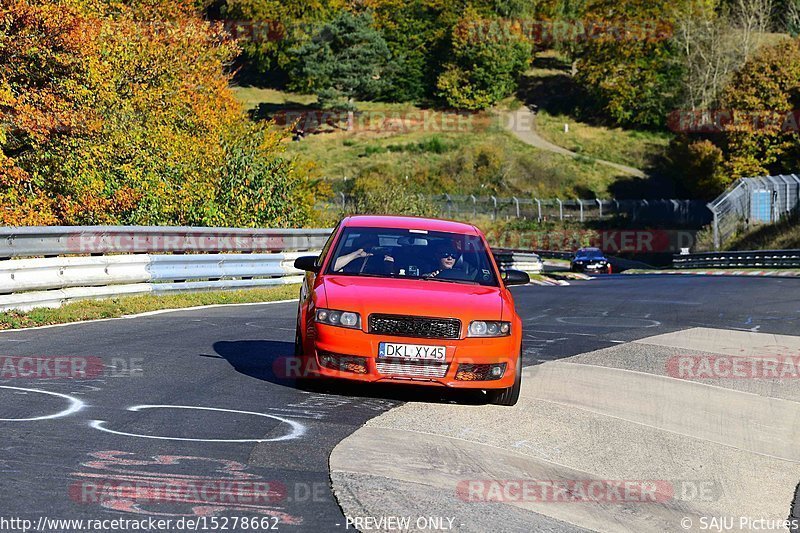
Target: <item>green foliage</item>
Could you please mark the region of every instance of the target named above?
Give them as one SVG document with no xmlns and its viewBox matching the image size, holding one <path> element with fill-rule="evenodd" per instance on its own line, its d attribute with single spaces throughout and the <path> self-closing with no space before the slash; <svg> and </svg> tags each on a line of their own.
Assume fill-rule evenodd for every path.
<svg viewBox="0 0 800 533">
<path fill-rule="evenodd" d="M 672 160 L 676 179 L 695 197 L 712 199 L 722 193 L 733 180 L 723 169 L 724 156 L 722 150 L 708 140 L 703 140 L 691 142 L 686 139 L 675 139 L 670 146 L 670 156 Z"/>
<path fill-rule="evenodd" d="M 637 0 L 598 0 L 587 3 L 586 12 L 603 25 L 614 30 L 604 32 L 583 42 L 576 50 L 577 79 L 594 99 L 598 114 L 608 117 L 615 124 L 650 127 L 664 125 L 668 112 L 673 109 L 680 95 L 676 89 L 684 72 L 677 58 L 677 51 L 672 41 L 654 34 L 641 33 L 640 28 L 654 27 L 656 21 L 664 28 L 669 28 L 676 16 L 678 3 L 671 0 L 644 3 Z"/>
<path fill-rule="evenodd" d="M 495 20 L 477 19 L 463 19 L 453 31 L 452 46 L 452 63 L 448 64 L 437 82 L 441 97 L 450 105 L 457 108 L 475 110 L 487 108 L 513 93 L 520 77 L 530 65 L 534 46 L 521 33 Z"/>
<path fill-rule="evenodd" d="M 451 28 L 455 21 L 454 17 L 448 10 L 448 5 L 435 0 L 370 0 L 366 6 L 375 15 L 375 24 L 386 40 L 392 55 L 392 60 L 386 73 L 386 86 L 382 97 L 389 101 L 420 101 L 433 95 L 432 89 L 441 70 L 441 61 L 439 57 L 446 49 Z"/>
<path fill-rule="evenodd" d="M 292 51 L 298 60 L 293 71 L 293 85 L 297 90 L 316 93 L 323 107 L 342 107 L 347 99 L 374 100 L 383 93 L 386 82 L 384 76 L 390 57 L 388 46 L 379 32 L 372 27 L 372 17 L 367 14 L 354 15 L 348 12 L 342 12 L 334 20 L 319 27 L 310 40 Z"/>
<path fill-rule="evenodd" d="M 266 74 L 273 70 L 283 70 L 289 68 L 292 60 L 290 52 L 291 48 L 309 39 L 308 28 L 316 24 L 330 21 L 345 5 L 344 0 L 226 0 L 221 7 L 220 16 L 230 22 L 229 26 L 240 40 L 240 45 L 247 59 L 261 72 Z"/>
<path fill-rule="evenodd" d="M 410 191 L 406 180 L 397 178 L 387 180 L 385 177 L 377 175 L 366 175 L 355 180 L 350 192 L 356 200 L 353 212 L 357 213 L 372 214 L 401 215 L 434 217 L 438 215 L 437 209 L 428 199 L 421 195 Z"/>
</svg>

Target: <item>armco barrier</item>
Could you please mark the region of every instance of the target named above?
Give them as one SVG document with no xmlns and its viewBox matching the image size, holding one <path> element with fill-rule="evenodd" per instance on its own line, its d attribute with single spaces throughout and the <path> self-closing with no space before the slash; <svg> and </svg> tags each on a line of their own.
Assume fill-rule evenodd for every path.
<svg viewBox="0 0 800 533">
<path fill-rule="evenodd" d="M 543 264 L 540 258 L 537 254 L 527 252 L 494 250 L 493 253 L 496 261 L 501 269 L 509 269 L 520 270 L 529 273 L 541 273 L 543 269 Z"/>
<path fill-rule="evenodd" d="M 249 288 L 301 282 L 304 273 L 293 268 L 293 262 L 299 256 L 318 253 L 331 233 L 329 229 L 287 230 L 163 227 L 46 227 L 0 228 L 0 311 L 18 310 L 25 311 L 39 307 L 57 307 L 74 300 L 130 295 Z M 516 251 L 498 251 L 497 256 L 502 268 L 512 268 L 536 273 L 542 270 L 541 260 L 534 254 Z"/>
<path fill-rule="evenodd" d="M 325 229 L 254 229 L 220 228 L 94 226 L 90 227 L 14 227 L 0 228 L 0 259 L 15 257 L 46 257 L 70 255 L 158 253 L 212 253 L 229 252 L 246 253 L 299 251 L 321 249 L 331 230 Z"/>
<path fill-rule="evenodd" d="M 302 255 L 318 253 L 330 234 L 330 229 L 253 229 L 165 227 L 98 227 L 42 227 L 0 228 L 0 286 L 0 311 L 17 310 L 24 311 L 39 307 L 57 307 L 71 300 L 140 294 L 247 288 L 301 282 L 303 273 L 293 268 L 294 259 Z"/>
<path fill-rule="evenodd" d="M 770 268 L 777 269 L 800 268 L 800 250 L 774 250 L 772 251 L 748 251 L 714 252 L 679 255 L 674 256 L 673 261 L 674 268 L 679 269 L 726 268 Z"/>
<path fill-rule="evenodd" d="M 57 307 L 70 300 L 150 293 L 185 292 L 205 290 L 222 290 L 259 287 L 301 282 L 303 273 L 293 268 L 293 261 L 304 252 L 268 254 L 128 255 L 95 257 L 64 257 L 0 261 L 0 312 L 14 309 L 23 311 L 38 307 Z"/>
</svg>

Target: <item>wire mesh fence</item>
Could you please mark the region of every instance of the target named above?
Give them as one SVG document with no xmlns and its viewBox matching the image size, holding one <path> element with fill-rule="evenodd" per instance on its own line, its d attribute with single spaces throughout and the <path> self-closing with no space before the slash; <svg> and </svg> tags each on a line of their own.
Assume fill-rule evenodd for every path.
<svg viewBox="0 0 800 533">
<path fill-rule="evenodd" d="M 669 224 L 677 226 L 698 228 L 711 223 L 712 216 L 705 202 L 696 200 L 650 200 L 640 199 L 632 200 L 600 199 L 545 199 L 526 197 L 508 197 L 445 194 L 441 195 L 418 195 L 435 207 L 438 216 L 454 219 L 468 219 L 486 215 L 493 219 L 524 219 L 540 221 L 569 221 L 582 223 L 623 217 L 632 222 L 643 224 Z M 359 213 L 359 203 L 357 197 L 340 193 L 322 208 L 342 213 Z"/>
<path fill-rule="evenodd" d="M 713 230 L 714 246 L 716 250 L 737 233 L 759 224 L 770 224 L 775 223 L 797 211 L 800 206 L 800 178 L 795 175 L 780 175 L 763 177 L 743 178 L 734 183 L 726 192 L 708 205 L 713 217 Z"/>
</svg>

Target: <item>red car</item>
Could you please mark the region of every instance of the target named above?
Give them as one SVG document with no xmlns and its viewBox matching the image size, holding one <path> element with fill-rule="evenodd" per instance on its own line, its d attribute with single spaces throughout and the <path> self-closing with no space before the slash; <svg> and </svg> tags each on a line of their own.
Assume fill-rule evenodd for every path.
<svg viewBox="0 0 800 533">
<path fill-rule="evenodd" d="M 422 218 L 389 216 L 352 216 L 341 221 L 319 255 L 297 258 L 294 267 L 308 272 L 301 290 L 295 346 L 296 356 L 302 358 L 302 367 L 309 376 L 370 382 L 406 383 L 486 391 L 492 404 L 515 405 L 520 394 L 522 324 L 507 286 L 530 283 L 527 273 L 509 270 L 500 272 L 482 233 L 470 224 Z"/>
</svg>

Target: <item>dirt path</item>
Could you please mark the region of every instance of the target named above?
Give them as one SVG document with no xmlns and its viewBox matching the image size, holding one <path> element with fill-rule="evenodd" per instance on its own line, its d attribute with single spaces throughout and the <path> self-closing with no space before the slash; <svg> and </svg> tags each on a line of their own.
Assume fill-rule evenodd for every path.
<svg viewBox="0 0 800 533">
<path fill-rule="evenodd" d="M 632 167 L 600 159 L 591 158 L 571 151 L 563 147 L 554 144 L 541 137 L 536 129 L 535 122 L 535 114 L 525 106 L 516 111 L 505 113 L 503 117 L 503 126 L 510 131 L 518 138 L 525 143 L 540 149 L 575 158 L 581 157 L 593 160 L 599 163 L 613 168 L 630 175 L 640 178 L 645 178 L 648 176 L 642 171 Z"/>
</svg>

